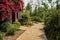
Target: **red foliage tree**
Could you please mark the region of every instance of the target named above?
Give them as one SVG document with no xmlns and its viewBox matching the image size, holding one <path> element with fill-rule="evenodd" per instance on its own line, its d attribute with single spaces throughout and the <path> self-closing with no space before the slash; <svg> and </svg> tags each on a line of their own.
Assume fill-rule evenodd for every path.
<svg viewBox="0 0 60 40">
<path fill-rule="evenodd" d="M 3 19 L 3 20 L 9 17 L 10 17 L 10 13 L 15 12 L 19 12 L 22 8 L 24 3 L 23 0 L 0 0 L 0 17 L 4 18 Z"/>
</svg>

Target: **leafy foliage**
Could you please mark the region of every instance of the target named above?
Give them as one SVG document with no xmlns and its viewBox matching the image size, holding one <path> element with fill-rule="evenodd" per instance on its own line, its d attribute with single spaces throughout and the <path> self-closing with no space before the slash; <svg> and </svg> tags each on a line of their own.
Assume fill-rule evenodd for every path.
<svg viewBox="0 0 60 40">
<path fill-rule="evenodd" d="M 20 20 L 19 20 L 21 24 L 27 25 L 31 25 L 32 23 L 31 18 L 28 12 L 24 10 L 20 15 Z"/>
<path fill-rule="evenodd" d="M 15 33 L 20 26 L 20 23 L 19 22 L 15 22 L 12 24 L 6 21 L 0 24 L 0 31 L 5 32 L 7 32 L 7 34 L 12 35 Z"/>
<path fill-rule="evenodd" d="M 20 25 L 20 23 L 18 22 L 14 22 L 13 24 L 9 24 L 9 26 L 7 28 L 7 33 L 8 35 L 12 35 L 19 29 Z"/>
<path fill-rule="evenodd" d="M 3 37 L 1 31 L 0 34 L 0 40 L 3 40 Z"/>
<path fill-rule="evenodd" d="M 48 0 L 49 3 L 53 2 L 51 1 L 53 0 Z"/>
<path fill-rule="evenodd" d="M 47 13 L 45 19 L 45 29 L 44 27 L 48 40 L 60 40 L 60 15 L 59 14 L 60 12 L 55 12 L 59 10 L 60 9 L 56 10 L 56 8 L 51 8 L 53 9 L 47 9 L 46 12 Z"/>
<path fill-rule="evenodd" d="M 7 31 L 7 27 L 9 26 L 9 22 L 4 22 L 0 24 L 0 30 L 5 31 Z"/>
<path fill-rule="evenodd" d="M 26 7 L 27 12 L 31 15 L 32 11 L 32 7 L 30 3 L 28 3 Z"/>
<path fill-rule="evenodd" d="M 38 7 L 36 6 L 32 14 L 31 15 L 32 21 L 39 22 L 43 21 L 44 19 L 43 20 L 44 14 L 43 12 L 45 10 L 41 7 Z"/>
<path fill-rule="evenodd" d="M 26 7 L 26 10 L 29 11 L 32 9 L 32 8 L 29 2 Z"/>
<path fill-rule="evenodd" d="M 59 23 L 58 19 L 59 21 L 57 14 L 53 15 L 53 13 L 51 16 L 46 19 L 45 20 L 45 25 L 46 25 L 45 29 L 48 36 L 49 38 L 50 36 L 50 40 L 57 40 L 57 36 L 59 36 L 59 33 L 58 35 L 59 31 L 58 32 L 59 28 L 60 28 L 58 23 Z M 56 34 L 57 34 L 57 35 L 56 36 Z"/>
<path fill-rule="evenodd" d="M 14 22 L 13 24 L 15 28 L 16 31 L 19 27 L 20 28 L 21 25 L 20 22 Z"/>
<path fill-rule="evenodd" d="M 14 25 L 10 24 L 7 28 L 7 34 L 9 35 L 13 35 L 16 31 L 16 29 Z"/>
</svg>

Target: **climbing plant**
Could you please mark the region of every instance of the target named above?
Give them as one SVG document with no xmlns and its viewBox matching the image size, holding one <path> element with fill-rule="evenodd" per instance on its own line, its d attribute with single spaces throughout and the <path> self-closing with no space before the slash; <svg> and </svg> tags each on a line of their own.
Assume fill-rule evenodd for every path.
<svg viewBox="0 0 60 40">
<path fill-rule="evenodd" d="M 3 20 L 9 17 L 10 17 L 10 13 L 15 12 L 13 13 L 18 12 L 22 9 L 24 3 L 23 0 L 0 0 L 0 15 L 1 13 L 0 18 L 1 16 Z"/>
</svg>

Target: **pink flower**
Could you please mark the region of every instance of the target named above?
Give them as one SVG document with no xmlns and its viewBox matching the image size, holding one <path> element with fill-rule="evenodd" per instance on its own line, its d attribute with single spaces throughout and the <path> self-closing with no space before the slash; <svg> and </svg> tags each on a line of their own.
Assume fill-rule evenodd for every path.
<svg viewBox="0 0 60 40">
<path fill-rule="evenodd" d="M 2 8 L 5 8 L 5 5 L 4 4 L 0 4 L 1 9 Z"/>
<path fill-rule="evenodd" d="M 16 12 L 21 10 L 22 8 L 19 6 L 23 6 L 24 2 L 21 0 L 17 0 L 19 1 L 15 3 L 14 0 L 11 0 L 11 4 L 8 0 L 1 0 L 0 2 L 3 2 L 1 3 L 0 4 L 0 11 L 2 15 L 2 20 L 6 19 L 6 18 L 10 17 L 10 13 L 14 12 L 15 11 Z M 6 4 L 3 4 L 4 3 Z"/>
</svg>

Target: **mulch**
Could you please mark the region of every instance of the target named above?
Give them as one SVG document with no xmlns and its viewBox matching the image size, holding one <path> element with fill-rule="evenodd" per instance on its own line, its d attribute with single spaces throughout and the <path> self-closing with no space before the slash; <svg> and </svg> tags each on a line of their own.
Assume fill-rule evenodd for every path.
<svg viewBox="0 0 60 40">
<path fill-rule="evenodd" d="M 17 30 L 15 34 L 13 35 L 8 35 L 4 34 L 3 36 L 3 40 L 15 40 L 23 33 L 24 33 L 25 30 Z"/>
</svg>

